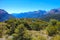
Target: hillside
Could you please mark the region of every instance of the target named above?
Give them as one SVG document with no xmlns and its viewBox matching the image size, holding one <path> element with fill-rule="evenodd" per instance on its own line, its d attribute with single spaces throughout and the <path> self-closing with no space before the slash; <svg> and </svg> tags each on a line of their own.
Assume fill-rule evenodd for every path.
<svg viewBox="0 0 60 40">
<path fill-rule="evenodd" d="M 48 22 L 43 21 L 39 19 L 10 19 L 10 20 L 3 22 L 0 23 L 0 39 L 11 40 L 60 40 L 60 21 L 53 19 L 52 19 Z"/>
</svg>

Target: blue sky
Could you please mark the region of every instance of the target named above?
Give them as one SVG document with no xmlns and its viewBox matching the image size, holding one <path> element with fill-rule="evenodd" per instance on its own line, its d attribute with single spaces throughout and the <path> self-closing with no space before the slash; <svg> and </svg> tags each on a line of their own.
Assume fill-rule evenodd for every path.
<svg viewBox="0 0 60 40">
<path fill-rule="evenodd" d="M 16 13 L 25 12 L 32 11 L 41 10 L 45 10 L 49 11 L 50 9 L 59 8 L 60 8 L 60 0 L 0 0 L 0 9 L 3 9 L 10 13 Z"/>
</svg>

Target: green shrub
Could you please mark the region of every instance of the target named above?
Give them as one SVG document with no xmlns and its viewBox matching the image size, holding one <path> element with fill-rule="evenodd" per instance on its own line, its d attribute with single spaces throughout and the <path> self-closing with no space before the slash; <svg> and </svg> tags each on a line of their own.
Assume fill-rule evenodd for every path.
<svg viewBox="0 0 60 40">
<path fill-rule="evenodd" d="M 50 40 L 60 40 L 60 35 L 55 35 L 57 36 L 55 36 Z"/>
</svg>

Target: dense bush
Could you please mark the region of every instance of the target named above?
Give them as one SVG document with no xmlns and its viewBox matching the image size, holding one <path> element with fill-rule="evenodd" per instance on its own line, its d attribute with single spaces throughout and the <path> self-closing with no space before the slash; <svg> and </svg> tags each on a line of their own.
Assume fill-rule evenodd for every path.
<svg viewBox="0 0 60 40">
<path fill-rule="evenodd" d="M 55 35 L 57 36 L 55 36 L 50 40 L 60 40 L 60 35 Z"/>
<path fill-rule="evenodd" d="M 57 36 L 57 34 L 60 35 L 60 21 L 53 19 L 52 19 L 48 22 L 43 21 L 39 19 L 30 19 L 24 18 L 26 19 L 11 19 L 4 22 L 0 22 L 0 37 L 2 37 L 6 35 L 8 35 L 8 37 L 11 36 L 13 37 L 12 40 L 46 40 L 45 36 L 41 36 L 43 35 L 54 36 L 51 40 L 55 40 L 55 37 L 56 34 Z M 58 37 L 58 39 L 56 39 L 57 40 L 59 40 L 59 36 Z M 45 33 L 48 32 L 46 33 L 48 34 L 44 34 L 45 31 Z M 42 31 L 43 31 L 43 33 L 41 32 Z M 39 34 L 41 33 L 42 35 Z"/>
</svg>

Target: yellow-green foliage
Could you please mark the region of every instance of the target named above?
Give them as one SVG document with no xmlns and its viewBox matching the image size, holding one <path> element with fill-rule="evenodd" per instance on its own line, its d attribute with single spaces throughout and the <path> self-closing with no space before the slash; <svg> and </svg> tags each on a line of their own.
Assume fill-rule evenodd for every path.
<svg viewBox="0 0 60 40">
<path fill-rule="evenodd" d="M 60 35 L 55 35 L 57 36 L 55 36 L 50 40 L 60 40 Z"/>
<path fill-rule="evenodd" d="M 5 33 L 6 28 L 7 30 L 6 26 L 6 23 L 1 22 L 0 25 L 0 37 L 2 37 Z"/>
<path fill-rule="evenodd" d="M 43 36 L 39 36 L 39 35 L 36 37 L 32 37 L 32 39 L 30 40 L 45 40 L 47 39 Z"/>
<path fill-rule="evenodd" d="M 27 30 L 29 31 L 26 31 L 25 35 L 24 33 L 24 38 L 26 38 L 26 40 L 28 39 L 31 40 L 46 40 L 46 36 L 45 38 L 42 34 L 41 36 L 39 31 L 30 30 L 32 31 Z"/>
<path fill-rule="evenodd" d="M 54 19 L 51 19 L 49 23 L 49 24 L 46 29 L 47 29 L 48 35 L 51 36 L 55 35 L 57 32 L 57 25 L 58 21 Z"/>
<path fill-rule="evenodd" d="M 0 22 L 0 37 L 5 36 L 3 35 L 13 36 L 13 39 L 11 40 L 47 40 L 47 37 L 42 35 L 45 35 L 50 36 L 54 36 L 51 40 L 59 40 L 60 36 L 56 36 L 54 35 L 60 34 L 60 21 L 58 21 L 54 19 L 52 19 L 48 22 L 43 21 L 39 19 L 29 19 L 25 18 L 23 19 L 12 19 L 2 22 Z M 42 31 L 43 31 L 43 32 L 42 33 Z M 46 32 L 47 32 L 47 33 L 46 34 Z M 55 38 L 56 38 L 57 39 L 55 39 Z"/>
</svg>

